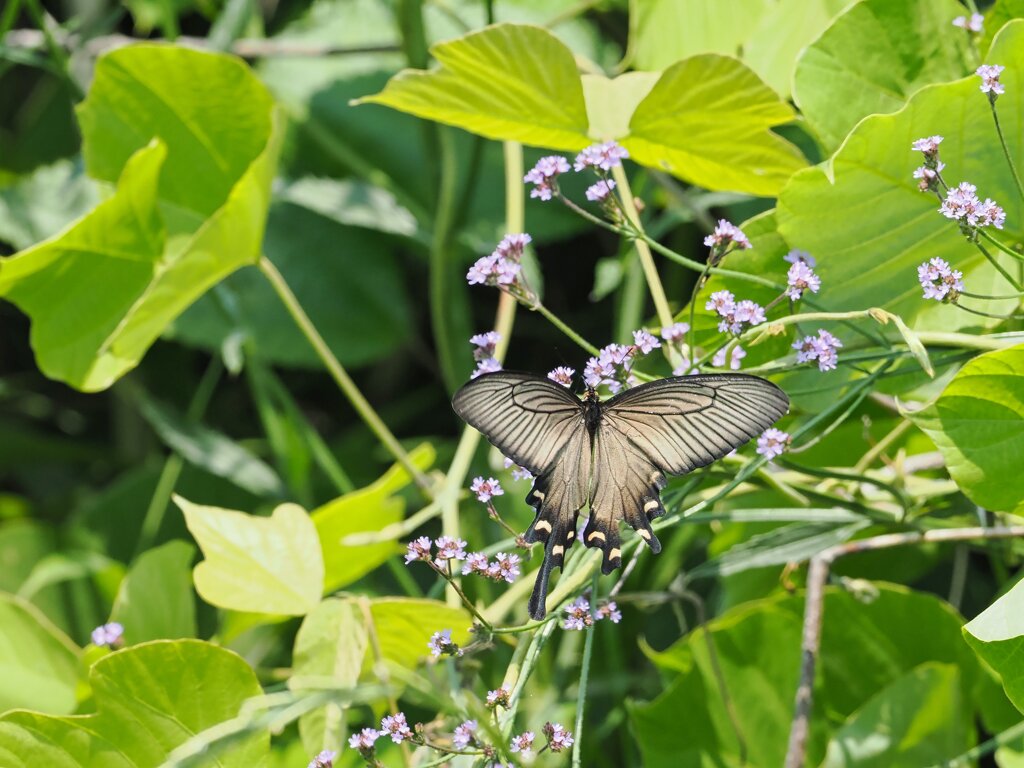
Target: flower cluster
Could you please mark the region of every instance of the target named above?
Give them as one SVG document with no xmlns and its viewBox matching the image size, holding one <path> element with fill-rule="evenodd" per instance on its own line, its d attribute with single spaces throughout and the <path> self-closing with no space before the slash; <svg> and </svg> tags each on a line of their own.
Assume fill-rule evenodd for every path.
<svg viewBox="0 0 1024 768">
<path fill-rule="evenodd" d="M 414 739 L 414 734 L 407 722 L 406 716 L 402 711 L 392 715 L 385 716 L 382 720 L 380 729 L 364 728 L 357 733 L 351 735 L 348 742 L 350 747 L 357 750 L 363 758 L 369 762 L 373 761 L 376 741 L 383 737 L 390 737 L 393 742 L 397 744 Z M 337 753 L 329 750 L 324 750 L 309 764 L 308 768 L 331 768 Z"/>
<path fill-rule="evenodd" d="M 467 557 L 462 570 L 462 575 L 478 574 L 496 581 L 504 581 L 511 584 L 520 576 L 520 557 L 515 554 L 500 552 L 495 555 L 495 560 L 491 563 L 483 553 L 470 553 Z"/>
<path fill-rule="evenodd" d="M 443 655 L 462 656 L 464 652 L 457 644 L 452 641 L 451 636 L 452 629 L 445 629 L 437 632 L 434 632 L 428 642 L 428 647 L 433 657 L 437 658 Z"/>
<path fill-rule="evenodd" d="M 567 388 L 572 387 L 572 378 L 575 373 L 575 368 L 560 366 L 554 369 L 547 374 L 547 378 Z"/>
<path fill-rule="evenodd" d="M 475 735 L 478 728 L 478 721 L 474 719 L 463 722 L 454 729 L 453 740 L 453 745 L 456 750 L 464 750 L 475 742 Z"/>
<path fill-rule="evenodd" d="M 791 441 L 791 436 L 787 433 L 781 430 L 774 428 L 769 428 L 762 433 L 757 440 L 756 452 L 769 460 L 782 454 L 788 447 Z"/>
<path fill-rule="evenodd" d="M 989 226 L 1002 229 L 1006 216 L 1004 211 L 990 198 L 981 201 L 977 195 L 975 185 L 963 181 L 958 186 L 949 189 L 946 197 L 938 210 L 947 218 L 959 222 L 961 229 L 968 237 L 975 238 L 978 229 Z"/>
<path fill-rule="evenodd" d="M 498 706 L 509 707 L 511 692 L 505 685 L 500 688 L 488 691 L 486 698 L 486 706 L 492 710 Z"/>
<path fill-rule="evenodd" d="M 529 172 L 524 175 L 523 182 L 535 185 L 530 193 L 531 198 L 538 198 L 543 201 L 548 201 L 559 193 L 557 177 L 571 170 L 567 158 L 555 155 L 542 157 Z M 577 172 L 592 168 L 603 174 L 620 165 L 622 160 L 629 157 L 628 151 L 614 141 L 590 145 L 578 154 L 572 167 Z M 614 180 L 603 178 L 586 190 L 587 199 L 594 202 L 599 202 L 607 199 L 616 186 Z"/>
<path fill-rule="evenodd" d="M 600 606 L 592 612 L 590 602 L 582 595 L 565 608 L 566 616 L 562 629 L 571 630 L 582 630 L 592 625 L 596 621 L 607 619 L 616 624 L 620 623 L 622 616 L 615 602 L 609 601 Z"/>
<path fill-rule="evenodd" d="M 821 283 L 820 279 L 806 260 L 798 257 L 790 266 L 787 273 L 787 287 L 784 294 L 794 301 L 800 300 L 806 290 L 816 294 L 820 289 Z"/>
<path fill-rule="evenodd" d="M 510 744 L 510 750 L 514 753 L 521 753 L 525 759 L 532 754 L 533 745 L 535 738 L 535 734 L 531 731 L 525 731 L 524 733 L 512 737 Z"/>
<path fill-rule="evenodd" d="M 969 17 L 961 15 L 953 19 L 952 24 L 955 26 L 976 34 L 981 34 L 983 30 L 984 15 L 974 12 Z"/>
<path fill-rule="evenodd" d="M 91 636 L 92 643 L 97 646 L 103 646 L 112 648 L 119 647 L 124 644 L 123 638 L 124 628 L 119 622 L 110 622 L 97 627 L 92 631 Z"/>
<path fill-rule="evenodd" d="M 532 240 L 531 236 L 524 233 L 518 234 L 507 234 L 490 255 L 478 259 L 469 269 L 466 276 L 467 282 L 471 285 L 479 284 L 493 286 L 512 293 L 518 297 L 527 300 L 534 298 L 522 275 L 522 257 L 526 247 Z"/>
<path fill-rule="evenodd" d="M 712 367 L 722 368 L 726 366 L 727 352 L 728 352 L 728 367 L 732 370 L 739 370 L 741 366 L 741 361 L 747 354 L 743 348 L 737 345 L 732 348 L 730 353 L 725 346 L 716 352 L 712 359 Z"/>
<path fill-rule="evenodd" d="M 916 140 L 912 144 L 912 149 L 922 152 L 924 156 L 924 164 L 913 171 L 913 178 L 918 179 L 918 187 L 921 192 L 937 191 L 941 180 L 941 171 L 945 168 L 945 164 L 939 159 L 939 145 L 943 140 L 942 136 L 937 135 Z"/>
<path fill-rule="evenodd" d="M 384 717 L 381 722 L 381 727 L 380 736 L 390 736 L 393 742 L 397 744 L 409 739 L 413 734 L 407 723 L 405 714 L 401 712 L 396 713 L 396 714 Z"/>
<path fill-rule="evenodd" d="M 553 723 L 549 721 L 543 726 L 542 731 L 546 738 L 548 743 L 548 748 L 553 752 L 560 752 L 570 748 L 574 742 L 573 734 L 557 723 Z"/>
<path fill-rule="evenodd" d="M 613 394 L 621 391 L 623 385 L 628 387 L 636 384 L 636 379 L 630 371 L 637 356 L 648 354 L 655 349 L 661 347 L 661 343 L 644 328 L 633 332 L 634 344 L 630 345 L 611 344 L 601 349 L 598 355 L 589 359 L 584 370 L 584 380 L 588 387 L 595 388 L 604 384 Z"/>
<path fill-rule="evenodd" d="M 792 348 L 797 350 L 797 363 L 817 361 L 820 371 L 827 371 L 836 369 L 838 359 L 837 350 L 843 346 L 840 340 L 824 329 L 819 329 L 817 336 L 807 336 L 793 343 Z"/>
<path fill-rule="evenodd" d="M 467 559 L 465 549 L 467 543 L 463 540 L 446 536 L 440 536 L 433 543 L 438 549 L 436 558 L 433 563 L 439 569 L 446 561 Z M 416 560 L 430 562 L 432 555 L 432 542 L 428 537 L 422 536 L 408 543 L 405 558 L 406 565 Z"/>
<path fill-rule="evenodd" d="M 494 331 L 473 335 L 468 341 L 474 346 L 473 354 L 478 366 L 470 378 L 475 378 L 484 373 L 496 372 L 501 370 L 501 363 L 494 357 L 497 345 L 501 338 L 500 334 Z"/>
<path fill-rule="evenodd" d="M 761 306 L 750 300 L 736 301 L 734 296 L 729 290 L 720 290 L 711 295 L 705 306 L 707 310 L 715 311 L 721 319 L 718 328 L 720 332 L 728 332 L 735 335 L 740 334 L 744 329 L 744 325 L 752 326 L 765 322 L 765 311 Z"/>
<path fill-rule="evenodd" d="M 923 290 L 923 299 L 933 299 L 940 302 L 955 303 L 964 288 L 961 271 L 952 269 L 946 261 L 938 257 L 934 257 L 927 262 L 921 264 L 918 268 L 918 278 Z"/>
<path fill-rule="evenodd" d="M 505 494 L 499 482 L 496 478 L 487 478 L 486 480 L 481 476 L 477 476 L 471 483 L 470 489 L 477 497 L 480 502 L 485 503 L 489 503 L 492 498 Z"/>
<path fill-rule="evenodd" d="M 308 765 L 307 768 L 333 768 L 334 760 L 337 756 L 337 752 L 332 750 L 324 750 L 317 754 L 314 758 Z"/>
<path fill-rule="evenodd" d="M 504 460 L 504 465 L 505 469 L 511 469 L 511 475 L 513 480 L 532 480 L 533 476 L 530 471 L 516 464 L 513 460 L 506 457 Z M 501 494 L 493 494 L 497 496 Z"/>
<path fill-rule="evenodd" d="M 352 735 L 349 739 L 349 746 L 354 749 L 358 750 L 365 758 L 372 755 L 376 741 L 381 735 L 377 729 L 369 728 L 363 728 L 360 732 Z"/>
<path fill-rule="evenodd" d="M 704 238 L 704 245 L 710 248 L 709 265 L 714 266 L 718 265 L 731 249 L 734 244 L 737 249 L 748 249 L 752 247 L 749 240 L 741 229 L 724 219 L 720 219 L 717 224 L 712 234 Z"/>
<path fill-rule="evenodd" d="M 983 65 L 978 67 L 975 74 L 979 76 L 982 80 L 980 88 L 981 92 L 988 94 L 990 101 L 994 102 L 998 96 L 1004 94 L 1005 90 L 999 79 L 1005 67 L 1001 65 Z"/>
</svg>

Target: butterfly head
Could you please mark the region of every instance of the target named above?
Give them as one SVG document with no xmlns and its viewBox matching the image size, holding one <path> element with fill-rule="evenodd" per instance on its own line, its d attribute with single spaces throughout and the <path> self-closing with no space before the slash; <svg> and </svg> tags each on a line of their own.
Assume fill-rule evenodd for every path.
<svg viewBox="0 0 1024 768">
<path fill-rule="evenodd" d="M 587 403 L 590 402 L 599 402 L 599 397 L 597 392 L 594 387 L 588 387 L 584 393 L 582 397 L 583 402 Z"/>
</svg>

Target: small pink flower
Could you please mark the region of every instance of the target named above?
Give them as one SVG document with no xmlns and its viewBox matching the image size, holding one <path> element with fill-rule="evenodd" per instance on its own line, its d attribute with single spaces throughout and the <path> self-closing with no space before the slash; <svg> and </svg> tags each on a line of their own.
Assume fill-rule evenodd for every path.
<svg viewBox="0 0 1024 768">
<path fill-rule="evenodd" d="M 572 387 L 572 378 L 575 373 L 573 368 L 563 366 L 559 366 L 548 373 L 547 378 L 567 388 Z"/>
<path fill-rule="evenodd" d="M 570 748 L 574 742 L 573 734 L 557 723 L 548 722 L 543 726 L 542 731 L 547 739 L 549 749 L 553 752 L 560 752 Z"/>
<path fill-rule="evenodd" d="M 955 26 L 976 34 L 981 34 L 983 31 L 984 16 L 979 13 L 972 13 L 970 17 L 964 16 L 958 16 L 951 22 Z"/>
<path fill-rule="evenodd" d="M 532 731 L 527 731 L 522 734 L 512 737 L 510 749 L 514 753 L 521 753 L 524 757 L 531 754 L 535 736 Z"/>
<path fill-rule="evenodd" d="M 494 497 L 499 496 L 504 494 L 499 481 L 493 478 L 487 478 L 486 480 L 481 476 L 477 476 L 472 482 L 470 490 L 477 495 L 478 500 L 483 503 L 487 503 Z"/>
<path fill-rule="evenodd" d="M 364 728 L 357 734 L 353 734 L 349 739 L 349 744 L 351 748 L 356 749 L 362 753 L 371 752 L 374 748 L 374 744 L 381 734 L 377 730 L 370 728 Z"/>
<path fill-rule="evenodd" d="M 505 685 L 497 689 L 488 691 L 486 699 L 486 704 L 488 708 L 494 708 L 498 706 L 506 707 L 509 705 L 511 692 Z"/>
<path fill-rule="evenodd" d="M 994 100 L 999 95 L 1003 94 L 1005 90 L 999 79 L 1005 67 L 1001 65 L 982 65 L 976 70 L 976 74 L 983 79 L 980 89 L 983 93 L 989 94 L 990 99 Z"/>
<path fill-rule="evenodd" d="M 788 297 L 795 301 L 800 299 L 805 291 L 809 290 L 813 293 L 818 293 L 821 284 L 820 279 L 804 261 L 798 261 L 789 268 L 787 275 L 787 288 L 785 292 Z"/>
<path fill-rule="evenodd" d="M 431 548 L 432 544 L 430 539 L 424 535 L 408 543 L 405 559 L 406 564 L 419 560 L 429 561 L 432 556 Z"/>
<path fill-rule="evenodd" d="M 758 437 L 756 452 L 770 460 L 782 454 L 789 445 L 791 439 L 789 434 L 775 428 L 769 428 Z"/>
<path fill-rule="evenodd" d="M 413 734 L 407 723 L 405 713 L 399 712 L 390 716 L 382 718 L 380 736 L 389 735 L 394 743 L 400 743 L 411 738 Z"/>
<path fill-rule="evenodd" d="M 475 736 L 478 726 L 477 720 L 473 719 L 464 722 L 455 728 L 453 738 L 453 744 L 456 750 L 464 750 L 475 740 Z"/>
<path fill-rule="evenodd" d="M 602 179 L 586 189 L 585 194 L 588 201 L 597 202 L 605 200 L 612 192 L 616 185 L 615 181 L 611 179 Z"/>
<path fill-rule="evenodd" d="M 434 541 L 438 549 L 435 562 L 438 566 L 449 560 L 456 560 L 460 561 L 466 559 L 465 547 L 467 543 L 463 540 L 447 536 L 441 536 Z"/>
<path fill-rule="evenodd" d="M 660 341 L 645 329 L 641 329 L 633 332 L 634 344 L 644 355 L 648 354 L 654 349 L 661 347 Z"/>
<path fill-rule="evenodd" d="M 530 194 L 531 198 L 538 198 L 544 201 L 551 200 L 553 194 L 557 188 L 555 181 L 558 175 L 568 172 L 570 168 L 568 161 L 563 156 L 547 156 L 541 158 L 536 164 L 524 177 L 524 182 L 535 185 Z"/>
<path fill-rule="evenodd" d="M 690 327 L 688 323 L 684 322 L 678 322 L 661 329 L 661 335 L 664 340 L 671 342 L 679 341 L 684 338 Z"/>
<path fill-rule="evenodd" d="M 593 618 L 590 612 L 590 605 L 588 600 L 583 597 L 579 597 L 571 605 L 564 607 L 567 615 L 562 627 L 567 630 L 582 630 L 593 624 Z"/>
<path fill-rule="evenodd" d="M 595 167 L 607 171 L 621 164 L 621 160 L 629 157 L 628 151 L 614 141 L 610 141 L 586 147 L 576 158 L 574 164 L 574 170 L 578 172 L 588 167 Z"/>
<path fill-rule="evenodd" d="M 469 575 L 475 573 L 483 575 L 489 575 L 489 564 L 486 555 L 482 553 L 468 553 L 462 569 L 462 575 Z"/>
<path fill-rule="evenodd" d="M 752 247 L 749 240 L 741 229 L 724 219 L 720 219 L 712 234 L 707 236 L 704 240 L 704 245 L 710 247 L 717 248 L 724 251 L 731 243 L 735 243 L 739 249 L 748 249 Z"/>
<path fill-rule="evenodd" d="M 502 370 L 502 365 L 495 357 L 486 357 L 479 361 L 476 368 L 471 375 L 471 379 L 474 379 L 483 374 L 497 372 Z"/>
<path fill-rule="evenodd" d="M 504 460 L 504 467 L 507 469 L 512 468 L 511 475 L 513 480 L 532 480 L 533 476 L 530 471 L 516 464 L 510 459 L 506 457 Z"/>
<path fill-rule="evenodd" d="M 596 620 L 609 619 L 613 624 L 617 624 L 621 621 L 622 615 L 614 601 L 608 601 L 598 608 L 595 615 Z"/>
<path fill-rule="evenodd" d="M 494 356 L 497 345 L 501 338 L 500 334 L 495 331 L 490 331 L 485 333 L 473 335 L 468 341 L 476 348 L 473 351 L 475 360 L 480 361 Z"/>
<path fill-rule="evenodd" d="M 916 140 L 912 143 L 912 149 L 922 152 L 927 157 L 933 157 L 937 155 L 939 151 L 939 144 L 943 141 L 943 137 L 939 135 L 927 137 Z"/>
</svg>

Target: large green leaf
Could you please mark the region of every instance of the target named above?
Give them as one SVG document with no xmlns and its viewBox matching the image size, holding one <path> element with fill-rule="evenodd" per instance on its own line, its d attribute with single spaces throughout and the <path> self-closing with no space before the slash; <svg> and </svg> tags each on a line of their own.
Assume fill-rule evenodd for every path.
<svg viewBox="0 0 1024 768">
<path fill-rule="evenodd" d="M 896 679 L 869 701 L 836 732 L 829 743 L 825 760 L 820 768 L 914 768 L 942 764 L 966 751 L 971 745 L 971 730 L 957 668 L 949 664 L 926 663 Z"/>
<path fill-rule="evenodd" d="M 911 94 L 927 84 L 957 79 L 967 73 L 967 34 L 950 24 L 952 19 L 963 12 L 963 6 L 955 0 L 910 0 L 904 3 L 885 0 L 866 0 L 855 4 L 835 21 L 829 29 L 802 53 L 794 77 L 795 100 L 827 151 L 834 150 L 859 120 L 868 115 L 894 112 L 903 106 Z M 873 51 L 871 56 L 865 56 L 865 50 Z"/>
<path fill-rule="evenodd" d="M 206 557 L 194 568 L 194 579 L 197 591 L 204 600 L 219 607 L 240 611 L 282 615 L 305 615 L 319 603 L 324 583 L 324 566 L 315 528 L 306 511 L 294 504 L 281 504 L 268 519 L 236 511 L 198 505 L 175 495 L 174 500 L 182 510 L 189 529 Z"/>
<path fill-rule="evenodd" d="M 175 540 L 144 552 L 132 566 L 122 582 L 112 609 L 111 619 L 123 625 L 125 642 L 135 644 L 151 640 L 188 638 L 196 636 L 195 598 L 191 580 L 191 569 L 196 549 L 186 542 Z"/>
<path fill-rule="evenodd" d="M 173 749 L 202 731 L 237 716 L 244 701 L 262 693 L 254 672 L 239 655 L 198 640 L 155 641 L 116 652 L 96 662 L 90 670 L 90 683 L 95 696 L 97 713 L 89 716 L 56 717 L 30 712 L 13 712 L 0 718 L 0 763 L 7 768 L 29 768 L 43 764 L 57 768 L 157 768 Z M 220 768 L 251 768 L 260 764 L 269 749 L 269 733 L 250 734 L 233 742 L 217 753 L 216 765 Z"/>
<path fill-rule="evenodd" d="M 324 592 L 332 592 L 353 582 L 395 555 L 400 550 L 393 541 L 353 546 L 344 544 L 344 539 L 352 534 L 379 531 L 389 524 L 399 522 L 404 516 L 405 502 L 397 493 L 410 482 L 409 473 L 396 463 L 379 479 L 371 485 L 349 493 L 323 505 L 311 513 L 320 542 L 325 569 Z M 434 463 L 435 451 L 428 442 L 411 452 L 410 458 L 419 469 L 426 470 Z"/>
<path fill-rule="evenodd" d="M 1024 713 L 1024 580 L 1021 580 L 984 611 L 964 627 L 964 635 L 968 642 L 975 650 L 1001 677 L 1004 689 L 1011 700 L 1020 711 Z"/>
<path fill-rule="evenodd" d="M 54 714 L 68 714 L 76 708 L 76 688 L 79 682 L 79 650 L 33 606 L 11 595 L 0 593 L 0 712 L 17 708 L 31 708 Z"/>
<path fill-rule="evenodd" d="M 923 410 L 909 414 L 915 423 L 929 435 L 941 452 L 951 476 L 970 499 L 980 506 L 999 511 L 1024 511 L 1024 479 L 1020 471 L 1020 458 L 1024 449 L 1024 345 L 982 355 L 970 361 L 961 369 L 935 402 Z"/>
<path fill-rule="evenodd" d="M 82 172 L 81 164 L 66 160 L 44 167 L 8 186 L 0 189 L 0 238 L 18 250 L 27 248 L 62 229 L 73 220 L 83 215 L 99 202 L 97 191 Z"/>
<path fill-rule="evenodd" d="M 268 93 L 243 64 L 234 58 L 171 47 L 142 45 L 118 50 L 100 59 L 89 97 L 79 108 L 87 167 L 95 177 L 109 181 L 121 176 L 116 194 L 64 231 L 0 264 L 0 294 L 21 307 L 33 319 L 32 342 L 42 372 L 86 391 L 102 390 L 135 366 L 166 326 L 209 288 L 242 265 L 257 261 L 282 132 Z"/>
<path fill-rule="evenodd" d="M 524 25 L 499 24 L 452 41 L 436 45 L 430 50 L 441 68 L 429 72 L 407 70 L 392 78 L 381 93 L 360 99 L 358 103 L 381 104 L 428 119 L 457 126 L 489 138 L 572 151 L 588 145 L 588 124 L 582 86 L 571 51 L 554 36 L 542 28 Z"/>
<path fill-rule="evenodd" d="M 1021 237 L 1024 207 L 1016 191 L 993 125 L 991 111 L 976 76 L 953 83 L 929 86 L 916 93 L 904 108 L 893 115 L 873 116 L 862 121 L 829 163 L 797 173 L 780 193 L 777 215 L 779 231 L 790 246 L 811 252 L 817 259 L 823 286 L 819 302 L 833 310 L 853 310 L 878 305 L 901 316 L 917 328 L 950 330 L 979 324 L 978 318 L 952 306 L 922 299 L 915 267 L 931 257 L 940 256 L 964 272 L 968 291 L 991 295 L 1006 294 L 1007 285 L 975 247 L 965 241 L 955 224 L 939 214 L 935 196 L 919 193 L 911 173 L 921 162 L 921 154 L 910 149 L 913 140 L 938 133 L 946 137 L 940 148 L 947 179 L 953 184 L 965 179 L 977 185 L 981 196 L 994 198 L 1006 209 L 1008 228 L 998 235 L 1009 242 Z M 1006 64 L 1007 93 L 1000 101 L 1000 118 L 1018 166 L 1024 165 L 1024 143 L 1014 140 L 1021 135 L 1021 92 L 1017 85 L 1024 70 L 1024 22 L 1014 22 L 997 38 L 991 60 Z M 994 301 L 985 303 L 985 312 L 1012 311 L 1011 303 Z"/>
</svg>

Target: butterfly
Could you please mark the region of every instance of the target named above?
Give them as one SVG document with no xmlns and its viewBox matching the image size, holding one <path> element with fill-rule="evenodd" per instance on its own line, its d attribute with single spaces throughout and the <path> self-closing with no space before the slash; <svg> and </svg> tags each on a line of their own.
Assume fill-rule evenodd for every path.
<svg viewBox="0 0 1024 768">
<path fill-rule="evenodd" d="M 554 567 L 561 568 L 577 534 L 577 520 L 582 508 L 589 505 L 589 518 L 582 536 L 585 545 L 603 551 L 602 572 L 607 574 L 621 565 L 620 520 L 625 520 L 657 555 L 661 548 L 650 522 L 665 512 L 660 495 L 668 474 L 683 474 L 712 463 L 762 432 L 787 412 L 790 400 L 780 388 L 765 379 L 745 374 L 693 375 L 646 382 L 602 402 L 592 387 L 580 398 L 563 386 L 530 373 L 500 371 L 480 375 L 460 388 L 452 399 L 453 408 L 464 421 L 482 433 L 501 453 L 536 476 L 526 500 L 537 512 L 524 537 L 527 542 L 544 542 L 544 557 L 528 607 L 530 618 L 539 619 L 545 615 L 549 577 Z"/>
</svg>

